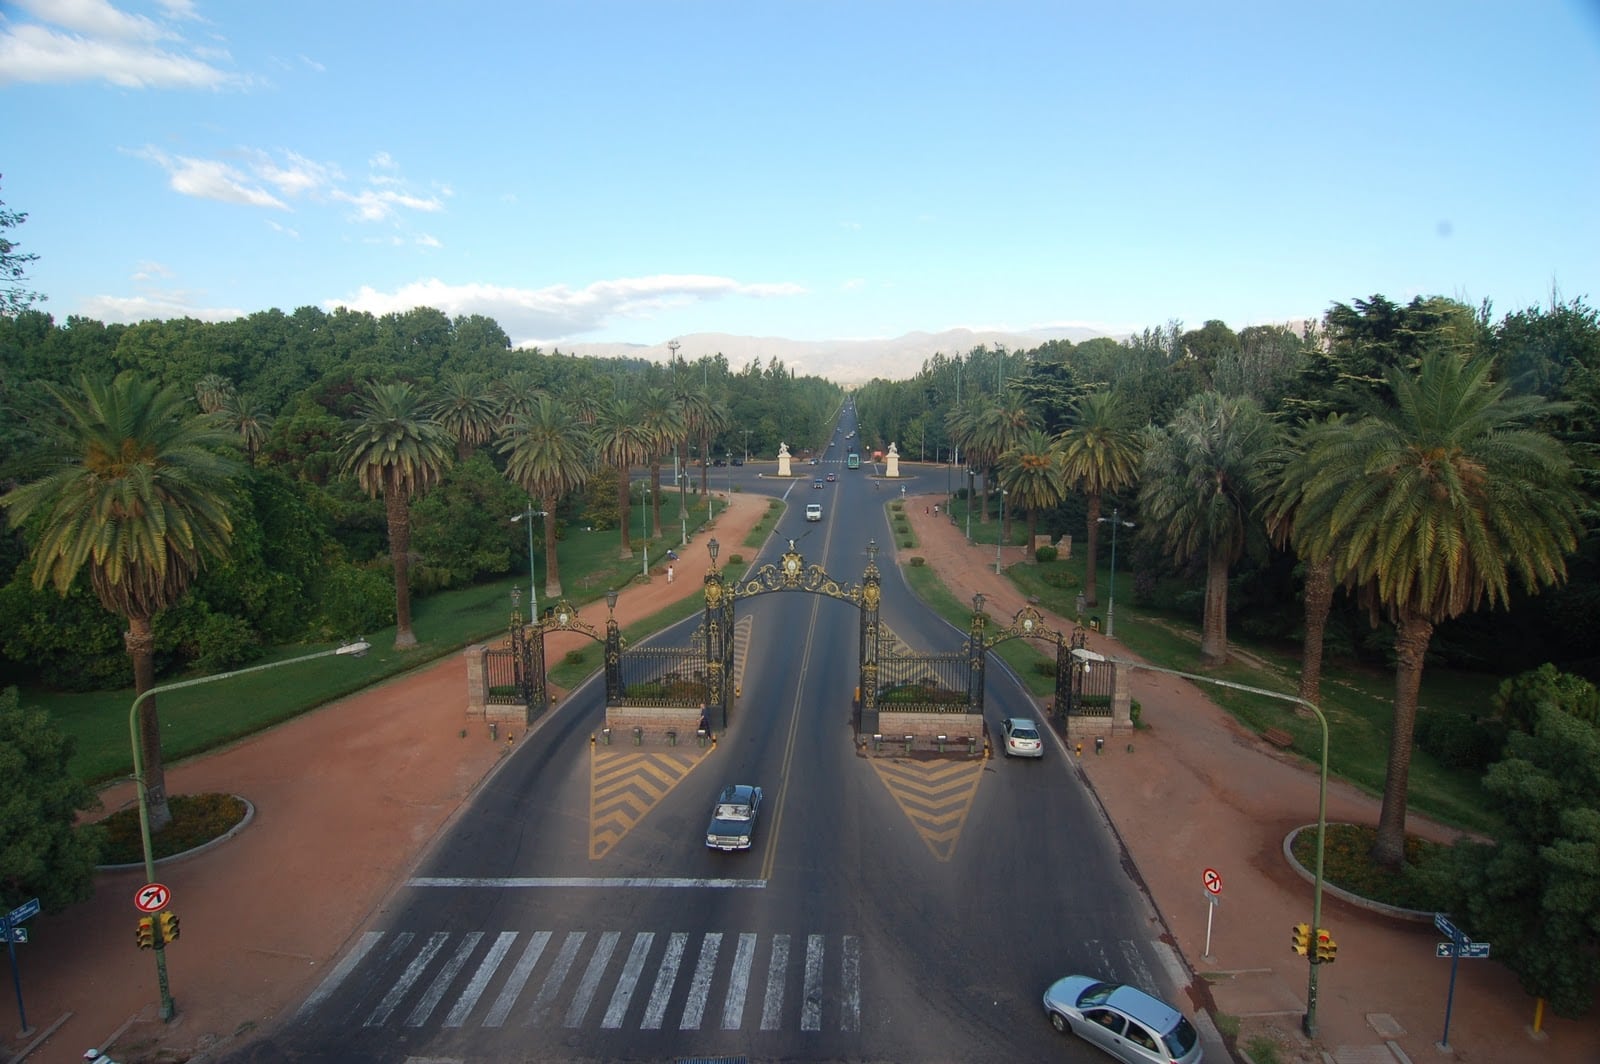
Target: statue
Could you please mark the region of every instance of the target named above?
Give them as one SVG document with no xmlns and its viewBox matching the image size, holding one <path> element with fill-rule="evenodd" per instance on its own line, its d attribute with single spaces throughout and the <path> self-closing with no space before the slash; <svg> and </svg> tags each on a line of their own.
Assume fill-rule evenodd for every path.
<svg viewBox="0 0 1600 1064">
<path fill-rule="evenodd" d="M 887 453 L 889 457 L 898 457 L 898 454 L 895 443 L 891 441 L 891 442 L 888 446 L 888 451 Z"/>
<path fill-rule="evenodd" d="M 780 458 L 786 458 L 790 456 L 790 453 L 785 442 L 780 442 L 780 445 L 778 453 Z"/>
<path fill-rule="evenodd" d="M 788 477 L 792 475 L 791 464 L 791 456 L 786 443 L 780 442 L 778 454 L 778 475 L 781 477 Z"/>
<path fill-rule="evenodd" d="M 896 478 L 900 477 L 899 463 L 900 459 L 895 443 L 891 442 L 887 449 L 885 476 L 889 478 Z"/>
</svg>

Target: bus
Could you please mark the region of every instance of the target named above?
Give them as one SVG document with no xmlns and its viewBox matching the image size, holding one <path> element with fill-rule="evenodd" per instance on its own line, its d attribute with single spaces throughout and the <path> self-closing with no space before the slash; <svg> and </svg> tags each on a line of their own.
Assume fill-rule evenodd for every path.
<svg viewBox="0 0 1600 1064">
<path fill-rule="evenodd" d="M 860 466 L 860 457 L 858 452 L 854 451 L 850 451 L 847 456 L 846 464 L 848 469 L 858 469 Z"/>
</svg>

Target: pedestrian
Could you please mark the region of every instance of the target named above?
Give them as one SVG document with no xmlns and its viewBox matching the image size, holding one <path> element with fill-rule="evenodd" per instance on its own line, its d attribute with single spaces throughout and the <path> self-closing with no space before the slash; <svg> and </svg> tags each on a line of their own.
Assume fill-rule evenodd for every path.
<svg viewBox="0 0 1600 1064">
<path fill-rule="evenodd" d="M 675 574 L 673 565 L 669 564 L 666 570 L 667 581 L 669 584 L 673 582 Z"/>
</svg>

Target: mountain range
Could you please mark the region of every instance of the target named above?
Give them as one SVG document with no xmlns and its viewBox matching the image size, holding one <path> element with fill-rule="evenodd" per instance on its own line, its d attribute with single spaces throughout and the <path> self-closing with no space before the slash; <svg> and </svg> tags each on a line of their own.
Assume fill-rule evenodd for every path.
<svg viewBox="0 0 1600 1064">
<path fill-rule="evenodd" d="M 759 358 L 764 367 L 776 360 L 796 374 L 818 376 L 846 386 L 861 385 L 875 378 L 905 380 L 916 376 L 925 362 L 938 352 L 953 358 L 980 346 L 1031 349 L 1051 340 L 1068 340 L 1074 343 L 1111 334 L 1085 327 L 1072 326 L 1016 332 L 989 330 L 952 329 L 936 333 L 912 332 L 894 338 L 808 341 L 714 333 L 699 333 L 677 337 L 677 357 L 691 363 L 703 356 L 723 355 L 735 373 Z M 615 342 L 540 345 L 547 349 L 579 356 L 639 358 L 666 365 L 674 355 L 667 341 L 651 345 Z"/>
</svg>

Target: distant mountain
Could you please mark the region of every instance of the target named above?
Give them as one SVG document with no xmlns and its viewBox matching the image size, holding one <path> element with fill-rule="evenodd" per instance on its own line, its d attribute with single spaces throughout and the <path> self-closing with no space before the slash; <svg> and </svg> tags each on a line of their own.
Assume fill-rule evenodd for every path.
<svg viewBox="0 0 1600 1064">
<path fill-rule="evenodd" d="M 798 374 L 819 376 L 847 386 L 863 384 L 876 377 L 900 381 L 914 377 L 927 359 L 940 352 L 951 358 L 981 345 L 992 348 L 1002 343 L 1007 349 L 1031 349 L 1051 340 L 1081 341 L 1110 334 L 1083 327 L 1066 327 L 1022 332 L 978 331 L 957 329 L 937 333 L 913 332 L 891 339 L 807 341 L 713 333 L 678 336 L 678 357 L 691 362 L 704 355 L 722 354 L 735 372 L 759 358 L 764 366 L 775 359 Z M 581 356 L 642 358 L 665 365 L 673 355 L 665 342 L 654 345 L 618 343 L 559 343 L 539 346 Z"/>
</svg>

